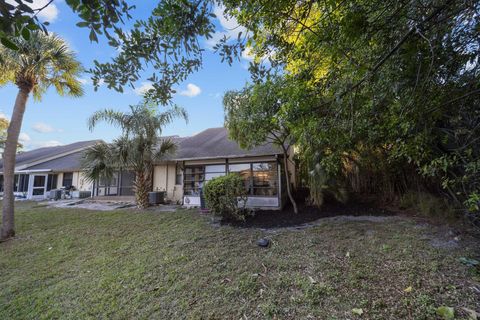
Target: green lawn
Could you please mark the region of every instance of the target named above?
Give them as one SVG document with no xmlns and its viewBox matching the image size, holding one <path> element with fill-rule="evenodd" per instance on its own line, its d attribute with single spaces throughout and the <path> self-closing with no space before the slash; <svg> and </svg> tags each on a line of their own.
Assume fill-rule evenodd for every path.
<svg viewBox="0 0 480 320">
<path fill-rule="evenodd" d="M 454 307 L 457 318 L 467 318 L 463 307 L 480 311 L 480 294 L 474 289 L 479 287 L 477 271 L 459 262 L 459 257 L 478 258 L 478 242 L 462 237 L 456 243 L 447 228 L 418 223 L 408 218 L 390 218 L 382 222 L 325 220 L 318 226 L 302 230 L 285 230 L 268 234 L 260 230 L 212 226 L 209 219 L 192 211 L 167 213 L 128 211 L 99 212 L 76 209 L 65 210 L 36 207 L 31 203 L 22 203 L 17 208 L 17 239 L 0 244 L 0 319 L 48 319 L 53 318 L 76 319 L 94 318 L 115 319 L 150 318 L 165 319 L 220 319 L 229 318 L 262 319 L 266 318 L 295 319 L 315 318 L 320 319 L 434 319 L 437 306 Z M 256 239 L 266 234 L 274 241 L 269 249 L 256 247 Z M 352 308 L 363 309 L 363 316 L 353 315 Z"/>
</svg>

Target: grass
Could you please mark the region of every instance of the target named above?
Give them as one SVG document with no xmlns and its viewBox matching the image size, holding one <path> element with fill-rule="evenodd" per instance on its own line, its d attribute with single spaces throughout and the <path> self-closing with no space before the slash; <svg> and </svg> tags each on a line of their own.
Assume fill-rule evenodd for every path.
<svg viewBox="0 0 480 320">
<path fill-rule="evenodd" d="M 473 269 L 459 262 L 459 257 L 478 258 L 478 241 L 461 238 L 456 246 L 446 228 L 419 223 L 405 218 L 388 218 L 382 222 L 355 221 L 326 219 L 318 226 L 302 230 L 283 230 L 266 234 L 261 230 L 211 226 L 208 218 L 186 210 L 170 213 L 123 211 L 99 212 L 76 209 L 50 209 L 23 202 L 16 208 L 17 239 L 0 244 L 0 319 L 48 319 L 55 318 L 78 319 L 131 319 L 135 318 L 186 319 L 263 319 L 267 318 L 290 319 L 310 318 L 327 319 L 434 319 L 437 306 L 453 307 L 458 318 L 467 318 L 463 308 L 480 311 L 478 275 Z M 272 240 L 272 247 L 265 249 L 255 246 L 256 239 L 266 235 Z M 362 309 L 363 316 L 352 314 L 352 308 Z"/>
</svg>

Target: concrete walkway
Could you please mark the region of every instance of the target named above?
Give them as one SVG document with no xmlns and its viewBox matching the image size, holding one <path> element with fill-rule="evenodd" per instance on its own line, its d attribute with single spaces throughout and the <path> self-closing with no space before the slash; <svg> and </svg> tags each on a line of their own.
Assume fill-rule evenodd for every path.
<svg viewBox="0 0 480 320">
<path fill-rule="evenodd" d="M 80 208 L 90 210 L 105 211 L 109 211 L 123 209 L 134 209 L 137 207 L 133 201 L 121 201 L 90 199 L 72 199 L 70 200 L 65 200 L 51 201 L 47 202 L 49 207 L 60 208 Z M 157 206 L 152 206 L 146 210 L 152 211 L 165 212 L 174 212 L 180 207 L 177 205 L 159 205 Z"/>
</svg>

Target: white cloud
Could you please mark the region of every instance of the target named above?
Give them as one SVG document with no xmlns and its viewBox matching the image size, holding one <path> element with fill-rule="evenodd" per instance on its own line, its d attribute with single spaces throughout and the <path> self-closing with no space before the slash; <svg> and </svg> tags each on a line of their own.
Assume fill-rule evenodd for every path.
<svg viewBox="0 0 480 320">
<path fill-rule="evenodd" d="M 185 90 L 181 90 L 179 93 L 180 95 L 190 97 L 194 97 L 200 94 L 201 92 L 201 91 L 200 87 L 199 87 L 194 84 L 190 83 L 188 84 L 187 85 L 187 89 Z"/>
<path fill-rule="evenodd" d="M 56 131 L 58 131 L 50 125 L 47 124 L 42 122 L 36 122 L 32 127 L 33 130 L 40 133 L 50 133 Z"/>
<path fill-rule="evenodd" d="M 58 16 L 59 12 L 58 8 L 57 7 L 54 2 L 53 2 L 49 4 L 49 5 L 39 12 L 38 17 L 45 21 L 51 22 L 55 21 Z M 42 8 L 49 3 L 49 0 L 34 0 L 31 6 L 34 9 L 38 9 Z"/>
<path fill-rule="evenodd" d="M 59 146 L 64 144 L 56 140 L 49 140 L 47 141 L 37 141 L 31 144 L 33 146 L 36 148 L 48 147 Z"/>
<path fill-rule="evenodd" d="M 23 132 L 21 132 L 19 136 L 19 143 L 23 144 L 23 149 L 26 150 L 30 150 L 38 148 L 48 147 L 59 146 L 64 144 L 59 141 L 55 140 L 48 140 L 44 141 L 32 140 L 32 139 L 27 133 Z"/>
<path fill-rule="evenodd" d="M 0 113 L 0 118 L 3 119 L 9 120 L 10 119 L 5 113 L 1 112 Z"/>
<path fill-rule="evenodd" d="M 253 61 L 254 59 L 254 55 L 253 55 L 251 47 L 246 47 L 244 51 L 242 53 L 242 58 L 247 59 L 245 60 Z"/>
<path fill-rule="evenodd" d="M 19 138 L 20 139 L 18 139 L 21 144 L 28 144 L 31 140 L 30 136 L 26 133 L 22 132 L 21 134 L 20 132 Z"/>
<path fill-rule="evenodd" d="M 224 36 L 224 35 L 228 37 L 228 35 L 226 32 L 218 31 L 214 33 L 213 33 L 211 38 L 204 41 L 206 42 L 207 48 L 213 50 L 213 48 Z"/>
<path fill-rule="evenodd" d="M 241 31 L 243 36 L 247 33 L 247 29 L 239 24 L 236 18 L 227 16 L 224 13 L 226 7 L 217 5 L 215 7 L 213 12 L 216 16 L 221 26 L 221 30 L 216 31 L 212 36 L 212 38 L 205 41 L 206 44 L 209 49 L 213 49 L 214 45 L 221 39 L 225 36 L 231 39 L 236 39 Z"/>
<path fill-rule="evenodd" d="M 244 35 L 246 31 L 246 28 L 240 25 L 235 17 L 231 17 L 227 16 L 224 14 L 225 8 L 224 6 L 215 6 L 214 11 L 214 13 L 219 21 L 224 30 L 228 33 L 229 36 L 238 36 L 238 32 L 242 32 Z"/>
<path fill-rule="evenodd" d="M 78 81 L 82 84 L 84 85 L 92 83 L 91 82 L 91 80 L 87 78 L 79 78 Z"/>
<path fill-rule="evenodd" d="M 50 0 L 33 0 L 32 4 L 26 3 L 37 13 L 36 9 L 40 9 L 43 8 L 37 15 L 41 20 L 50 22 L 54 22 L 58 16 L 59 12 L 58 8 L 54 2 L 53 2 L 49 4 Z M 7 3 L 17 6 L 19 4 L 14 0 L 7 0 Z"/>
<path fill-rule="evenodd" d="M 153 85 L 149 82 L 142 82 L 140 87 L 135 88 L 134 91 L 137 95 L 142 95 L 146 92 L 151 89 L 153 89 Z"/>
</svg>

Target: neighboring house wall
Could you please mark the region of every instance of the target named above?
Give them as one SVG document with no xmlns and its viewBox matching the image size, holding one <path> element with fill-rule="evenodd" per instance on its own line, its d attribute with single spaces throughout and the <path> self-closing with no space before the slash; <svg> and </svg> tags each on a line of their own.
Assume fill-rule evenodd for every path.
<svg viewBox="0 0 480 320">
<path fill-rule="evenodd" d="M 72 185 L 76 187 L 77 190 L 84 191 L 91 191 L 93 187 L 93 185 L 91 182 L 87 182 L 87 180 L 82 172 L 76 171 L 77 172 L 73 172 L 73 180 Z"/>
</svg>

